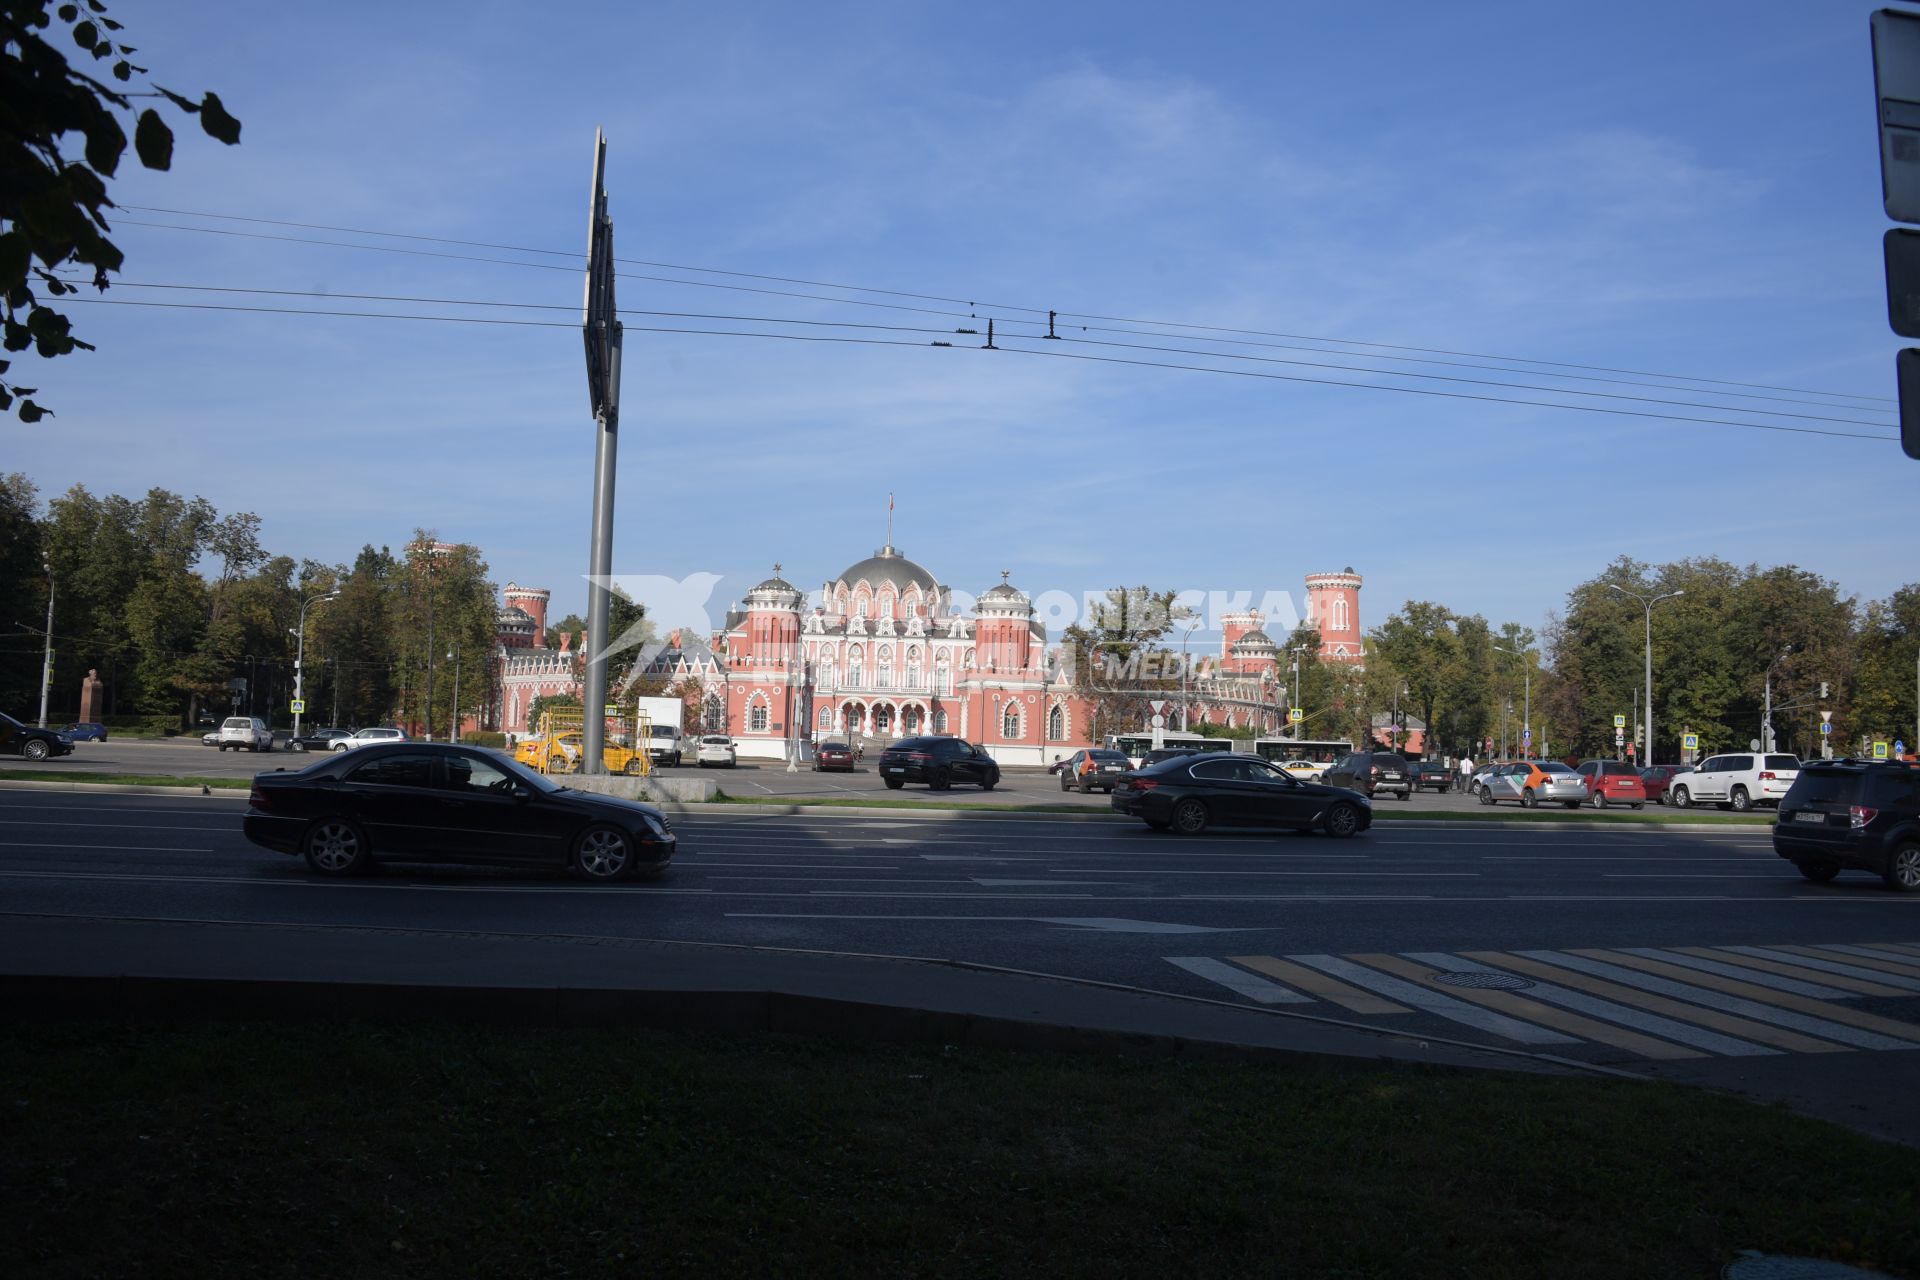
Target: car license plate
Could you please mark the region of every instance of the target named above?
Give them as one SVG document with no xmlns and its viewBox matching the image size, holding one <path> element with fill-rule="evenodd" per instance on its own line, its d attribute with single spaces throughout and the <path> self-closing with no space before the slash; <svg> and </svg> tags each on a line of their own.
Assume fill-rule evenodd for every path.
<svg viewBox="0 0 1920 1280">
<path fill-rule="evenodd" d="M 1399 773 L 1389 772 L 1382 775 L 1382 781 L 1397 781 L 1402 779 Z"/>
<path fill-rule="evenodd" d="M 903 767 L 889 767 L 885 772 L 894 773 L 901 773 L 905 771 Z"/>
<path fill-rule="evenodd" d="M 1794 815 L 1794 821 L 1802 823 L 1809 823 L 1825 825 L 1827 816 L 1823 813 L 1802 811 Z"/>
</svg>

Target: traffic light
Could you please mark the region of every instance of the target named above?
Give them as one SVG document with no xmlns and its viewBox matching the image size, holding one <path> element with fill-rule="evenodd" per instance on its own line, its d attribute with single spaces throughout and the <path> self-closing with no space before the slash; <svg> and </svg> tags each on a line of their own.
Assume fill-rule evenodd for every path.
<svg viewBox="0 0 1920 1280">
<path fill-rule="evenodd" d="M 1890 219 L 1909 224 L 1920 223 L 1920 14 L 1883 8 L 1870 16 L 1878 118 L 1884 210 Z M 1920 337 L 1920 234 L 1894 227 L 1882 235 L 1889 325 L 1900 336 Z M 1906 347 L 1895 356 L 1902 449 L 1908 456 L 1920 460 L 1920 349 Z"/>
<path fill-rule="evenodd" d="M 1820 699 L 1827 699 L 1829 696 L 1829 683 L 1825 681 L 1819 683 L 1819 693 L 1818 695 Z"/>
</svg>

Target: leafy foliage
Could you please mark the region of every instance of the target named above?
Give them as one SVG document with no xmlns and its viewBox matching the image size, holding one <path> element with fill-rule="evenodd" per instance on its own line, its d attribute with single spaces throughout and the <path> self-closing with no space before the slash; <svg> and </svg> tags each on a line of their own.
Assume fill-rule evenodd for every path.
<svg viewBox="0 0 1920 1280">
<path fill-rule="evenodd" d="M 91 269 L 94 288 L 104 291 L 124 261 L 103 211 L 114 206 L 106 191 L 128 145 L 126 121 L 133 120 L 135 153 L 143 167 L 168 170 L 174 143 L 172 129 L 153 106 L 136 109 L 135 98 L 161 99 L 198 120 L 206 134 L 228 145 L 238 144 L 241 126 L 212 91 L 197 101 L 146 80 L 146 89 L 118 88 L 72 65 L 61 48 L 70 42 L 123 87 L 149 72 L 129 59 L 138 51 L 120 39 L 121 24 L 108 16 L 101 0 L 57 3 L 53 0 L 0 0 L 0 215 L 0 299 L 6 350 L 52 358 L 94 348 L 74 335 L 68 317 L 39 300 L 37 288 L 53 299 L 78 292 L 76 285 L 55 272 L 70 264 Z M 37 391 L 8 380 L 9 362 L 0 359 L 0 412 L 13 407 L 23 423 L 35 423 L 50 412 L 31 398 Z M 71 155 L 70 137 L 80 139 L 79 156 Z"/>
</svg>

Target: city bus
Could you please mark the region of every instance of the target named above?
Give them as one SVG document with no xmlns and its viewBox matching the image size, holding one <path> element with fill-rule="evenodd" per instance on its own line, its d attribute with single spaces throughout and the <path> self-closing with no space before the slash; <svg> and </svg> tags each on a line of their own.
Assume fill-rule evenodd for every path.
<svg viewBox="0 0 1920 1280">
<path fill-rule="evenodd" d="M 1195 733 L 1172 730 L 1162 730 L 1162 747 L 1182 747 L 1204 752 L 1230 752 L 1236 749 L 1234 742 L 1229 739 L 1208 737 Z M 1126 733 L 1108 736 L 1108 746 L 1126 755 L 1132 767 L 1139 768 L 1145 756 L 1154 748 L 1154 736 L 1151 730 L 1134 733 Z"/>
<path fill-rule="evenodd" d="M 1313 767 L 1289 770 L 1297 776 L 1307 779 L 1317 779 L 1332 765 L 1355 750 L 1352 744 L 1343 740 L 1311 740 L 1287 738 L 1257 738 L 1253 745 L 1254 752 L 1272 762 L 1303 761 Z"/>
</svg>

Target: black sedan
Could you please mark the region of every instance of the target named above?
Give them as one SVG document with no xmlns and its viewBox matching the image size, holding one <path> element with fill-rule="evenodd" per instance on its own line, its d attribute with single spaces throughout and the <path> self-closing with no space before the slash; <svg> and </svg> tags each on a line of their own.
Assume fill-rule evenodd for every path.
<svg viewBox="0 0 1920 1280">
<path fill-rule="evenodd" d="M 38 761 L 73 753 L 73 741 L 65 735 L 52 730 L 24 724 L 0 712 L 0 754 L 21 756 L 28 760 Z"/>
<path fill-rule="evenodd" d="M 311 870 L 328 877 L 364 873 L 377 861 L 431 861 L 565 868 L 590 881 L 603 883 L 665 871 L 674 854 L 677 840 L 665 815 L 653 805 L 569 789 L 507 758 L 476 748 L 446 744 L 398 743 L 366 747 L 332 756 L 295 773 L 281 770 L 255 775 L 242 828 L 251 842 L 276 852 L 304 856 Z"/>
<path fill-rule="evenodd" d="M 1210 754 L 1168 760 L 1142 769 L 1120 780 L 1109 801 L 1115 811 L 1140 818 L 1150 827 L 1194 836 L 1212 827 L 1288 828 L 1305 831 L 1319 830 L 1344 839 L 1368 828 L 1372 820 L 1371 802 L 1357 791 L 1299 780 L 1262 758 L 1243 754 Z"/>
<path fill-rule="evenodd" d="M 311 751 L 331 751 L 335 741 L 351 737 L 354 731 L 347 728 L 324 727 L 310 730 L 288 740 L 288 748 L 297 753 Z"/>
</svg>

